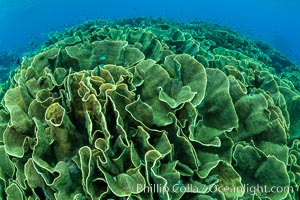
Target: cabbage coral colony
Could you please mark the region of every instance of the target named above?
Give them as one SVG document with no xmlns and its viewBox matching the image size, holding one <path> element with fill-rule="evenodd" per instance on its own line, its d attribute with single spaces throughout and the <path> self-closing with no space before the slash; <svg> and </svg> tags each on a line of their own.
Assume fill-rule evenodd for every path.
<svg viewBox="0 0 300 200">
<path fill-rule="evenodd" d="M 113 22 L 101 21 L 90 21 L 61 33 L 50 33 L 48 44 L 35 55 L 25 57 L 6 85 L 1 87 L 0 128 L 0 199 L 20 200 L 53 199 L 63 200 L 74 199 L 218 199 L 297 199 L 300 181 L 300 144 L 299 140 L 300 132 L 300 69 L 273 49 L 261 43 L 251 41 L 222 26 L 205 23 L 181 24 L 160 19 L 135 18 Z M 268 189 L 272 187 L 283 188 L 281 192 L 270 192 L 238 190 L 224 190 L 230 188 L 254 187 L 260 185 Z M 222 188 L 213 192 L 208 186 Z"/>
</svg>

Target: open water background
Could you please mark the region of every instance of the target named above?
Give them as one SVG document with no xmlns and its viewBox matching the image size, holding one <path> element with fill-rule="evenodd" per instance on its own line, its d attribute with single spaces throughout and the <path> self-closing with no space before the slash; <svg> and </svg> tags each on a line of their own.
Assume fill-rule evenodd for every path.
<svg viewBox="0 0 300 200">
<path fill-rule="evenodd" d="M 282 52 L 288 57 L 300 65 L 300 0 L 223 0 L 156 0 L 148 1 L 138 0 L 134 1 L 130 0 L 86 0 L 82 1 L 78 0 L 0 0 L 0 51 L 15 51 L 24 55 L 46 40 L 47 36 L 50 31 L 59 31 L 70 25 L 74 25 L 89 19 L 113 19 L 117 18 L 145 16 L 158 17 L 165 17 L 181 21 L 191 21 L 196 20 L 213 22 L 219 24 L 226 25 L 234 30 L 252 38 L 261 40 L 271 45 Z"/>
</svg>

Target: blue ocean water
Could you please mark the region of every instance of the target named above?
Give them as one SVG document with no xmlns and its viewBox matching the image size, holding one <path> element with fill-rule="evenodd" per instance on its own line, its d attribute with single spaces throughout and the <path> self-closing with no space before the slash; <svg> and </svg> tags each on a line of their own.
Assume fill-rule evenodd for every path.
<svg viewBox="0 0 300 200">
<path fill-rule="evenodd" d="M 164 17 L 174 19 L 178 21 L 191 21 L 196 20 L 212 22 L 228 26 L 234 30 L 254 39 L 259 39 L 271 45 L 282 52 L 289 58 L 300 65 L 300 39 L 299 35 L 300 31 L 300 14 L 299 10 L 300 4 L 300 0 L 247 0 L 243 1 L 233 0 L 226 1 L 222 0 L 187 0 L 183 1 L 177 0 L 128 1 L 114 0 L 116 1 L 90 0 L 83 1 L 75 0 L 46 0 L 42 1 L 24 0 L 0 0 L 0 57 L 7 53 L 17 52 L 18 56 L 34 50 L 37 46 L 45 41 L 49 32 L 62 30 L 67 26 L 74 25 L 89 19 L 114 19 L 143 16 L 160 17 Z M 14 55 L 9 55 L 12 62 L 20 62 Z M 0 65 L 5 65 L 7 61 L 0 58 Z"/>
</svg>

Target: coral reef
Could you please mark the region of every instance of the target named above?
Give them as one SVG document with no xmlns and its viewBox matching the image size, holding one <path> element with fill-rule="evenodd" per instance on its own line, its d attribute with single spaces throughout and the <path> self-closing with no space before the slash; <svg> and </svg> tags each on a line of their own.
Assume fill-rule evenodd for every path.
<svg viewBox="0 0 300 200">
<path fill-rule="evenodd" d="M 272 65 L 272 59 L 254 43 L 224 27 L 205 23 L 180 24 L 159 19 L 137 18 L 112 22 L 90 21 L 61 33 L 51 33 L 48 45 L 36 55 L 25 57 L 5 87 L 0 110 L 0 199 L 78 199 L 256 199 L 297 199 L 300 181 L 300 114 L 299 69 L 289 65 L 279 71 Z M 256 187 L 257 185 L 266 187 L 268 192 L 240 190 L 244 187 Z M 283 190 L 270 192 L 275 187 Z M 237 192 L 232 188 L 241 188 Z"/>
</svg>

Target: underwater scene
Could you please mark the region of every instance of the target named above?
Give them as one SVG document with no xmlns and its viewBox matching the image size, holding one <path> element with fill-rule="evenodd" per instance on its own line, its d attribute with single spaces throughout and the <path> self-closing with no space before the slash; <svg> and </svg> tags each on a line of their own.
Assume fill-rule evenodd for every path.
<svg viewBox="0 0 300 200">
<path fill-rule="evenodd" d="M 300 200 L 300 72 L 300 21 L 300 4 L 297 0 L 259 1 L 213 1 L 204 0 L 170 1 L 116 1 L 112 2 L 94 1 L 64 1 L 0 0 L 0 200 L 180 200 Z"/>
</svg>

